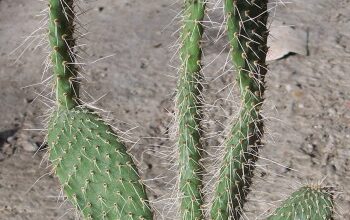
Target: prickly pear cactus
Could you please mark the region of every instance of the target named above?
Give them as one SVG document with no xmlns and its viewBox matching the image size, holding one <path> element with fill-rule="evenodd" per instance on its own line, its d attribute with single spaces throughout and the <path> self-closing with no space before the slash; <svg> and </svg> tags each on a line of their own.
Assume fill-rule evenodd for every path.
<svg viewBox="0 0 350 220">
<path fill-rule="evenodd" d="M 203 169 L 200 161 L 202 148 L 200 141 L 201 95 L 202 88 L 201 81 L 201 57 L 202 53 L 200 43 L 203 31 L 202 22 L 204 15 L 205 4 L 203 0 L 185 0 L 184 7 L 184 14 L 182 31 L 181 35 L 182 43 L 180 54 L 182 64 L 178 84 L 178 90 L 176 103 L 177 109 L 178 135 L 179 161 L 179 167 L 180 179 L 179 186 L 181 194 L 181 218 L 185 220 L 198 219 L 203 219 L 202 204 L 203 204 L 202 187 L 202 176 Z"/>
<path fill-rule="evenodd" d="M 77 74 L 74 55 L 74 0 L 49 0 L 49 39 L 52 51 L 51 56 L 55 80 L 57 107 L 52 115 L 48 128 L 49 159 L 65 193 L 71 202 L 82 212 L 85 219 L 98 220 L 153 220 L 153 214 L 148 202 L 145 187 L 140 178 L 137 168 L 127 150 L 110 127 L 95 113 L 80 104 L 79 99 Z M 254 163 L 257 158 L 257 151 L 260 145 L 263 132 L 263 125 L 260 113 L 265 87 L 266 66 L 265 61 L 267 49 L 266 43 L 268 32 L 266 27 L 267 19 L 267 0 L 258 1 L 254 0 L 225 0 L 225 8 L 232 60 L 237 71 L 237 80 L 240 90 L 242 102 L 241 111 L 226 140 L 226 150 L 214 196 L 210 213 L 211 220 L 240 219 L 253 174 Z M 177 106 L 179 161 L 181 204 L 181 218 L 185 220 L 203 220 L 202 176 L 200 132 L 201 104 L 201 50 L 200 43 L 203 31 L 202 20 L 204 16 L 205 6 L 204 0 L 185 0 L 181 55 L 182 66 L 178 83 Z M 283 203 L 267 220 L 330 220 L 333 212 L 333 198 L 323 187 L 309 186 L 300 189 Z"/>
<path fill-rule="evenodd" d="M 238 119 L 233 125 L 225 142 L 226 148 L 219 175 L 219 179 L 216 188 L 211 210 L 211 218 L 216 220 L 239 219 L 241 215 L 243 207 L 249 188 L 253 174 L 254 163 L 257 158 L 257 151 L 261 143 L 261 138 L 263 134 L 263 124 L 260 112 L 263 100 L 263 96 L 265 88 L 265 76 L 267 68 L 265 62 L 267 50 L 266 44 L 268 32 L 266 27 L 268 14 L 267 13 L 267 0 L 256 1 L 254 0 L 244 0 L 240 1 L 232 0 L 225 0 L 225 8 L 229 40 L 231 47 L 231 57 L 237 73 L 237 83 L 239 86 L 242 102 L 241 110 Z"/>
<path fill-rule="evenodd" d="M 84 107 L 79 106 L 78 97 L 78 87 L 76 83 L 76 70 L 73 49 L 75 44 L 73 36 L 74 23 L 73 0 L 49 0 L 50 13 L 49 30 L 49 37 L 52 50 L 51 56 L 55 77 L 55 84 L 58 109 L 53 113 L 48 129 L 49 158 L 53 165 L 54 171 L 58 178 L 65 193 L 72 203 L 81 211 L 86 219 L 102 220 L 145 219 L 149 220 L 154 217 L 148 203 L 145 188 L 140 178 L 136 167 L 126 149 L 111 128 L 100 117 Z"/>
<path fill-rule="evenodd" d="M 127 154 L 125 146 L 121 143 L 108 125 L 95 114 L 86 109 L 77 107 L 70 110 L 62 110 L 55 112 L 48 132 L 48 142 L 50 146 L 50 158 L 64 190 L 68 197 L 84 214 L 87 219 L 152 219 L 152 215 L 147 200 L 145 189 L 140 181 L 139 175 L 131 157 Z"/>
<path fill-rule="evenodd" d="M 329 220 L 333 219 L 332 217 L 334 205 L 333 203 L 332 196 L 326 189 L 319 186 L 306 186 L 301 188 L 295 192 L 286 200 L 282 204 L 267 220 Z"/>
</svg>

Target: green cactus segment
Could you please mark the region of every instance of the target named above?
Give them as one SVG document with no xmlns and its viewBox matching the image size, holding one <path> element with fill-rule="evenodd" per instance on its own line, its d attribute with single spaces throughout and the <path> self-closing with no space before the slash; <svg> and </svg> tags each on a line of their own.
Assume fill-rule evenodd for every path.
<svg viewBox="0 0 350 220">
<path fill-rule="evenodd" d="M 65 192 L 68 197 L 83 213 L 86 219 L 102 220 L 147 219 L 152 219 L 152 212 L 148 203 L 145 188 L 141 181 L 136 167 L 131 157 L 127 152 L 125 147 L 118 139 L 110 127 L 103 122 L 96 114 L 91 113 L 85 109 L 76 107 L 70 110 L 59 110 L 55 112 L 49 126 L 48 137 L 48 142 L 50 149 L 50 160 L 53 164 L 54 169 Z"/>
<path fill-rule="evenodd" d="M 225 11 L 227 19 L 227 24 L 229 40 L 231 47 L 231 55 L 233 63 L 237 72 L 237 81 L 240 90 L 242 102 L 242 107 L 238 118 L 233 126 L 225 143 L 226 148 L 223 162 L 221 166 L 219 180 L 215 190 L 211 211 L 211 218 L 216 220 L 239 219 L 241 215 L 253 174 L 254 164 L 257 158 L 257 152 L 258 148 L 261 144 L 261 138 L 263 134 L 263 124 L 261 116 L 259 112 L 263 101 L 263 96 L 265 88 L 265 77 L 267 68 L 265 62 L 267 50 L 266 42 L 268 33 L 266 25 L 268 16 L 267 9 L 267 0 L 256 1 L 254 0 L 225 0 Z"/>
<path fill-rule="evenodd" d="M 73 22 L 74 18 L 73 7 L 73 0 L 49 0 L 49 40 L 52 50 L 51 57 L 56 81 L 55 89 L 56 87 L 56 95 L 59 107 L 62 108 L 70 109 L 77 105 L 78 89 L 76 78 L 76 68 L 74 65 L 75 61 L 73 53 L 73 48 L 75 44 L 73 36 Z"/>
<path fill-rule="evenodd" d="M 200 130 L 201 106 L 201 89 L 202 91 L 201 81 L 202 77 L 200 72 L 201 68 L 200 62 L 202 53 L 200 43 L 203 31 L 202 22 L 204 15 L 205 3 L 200 0 L 186 0 L 184 10 L 183 26 L 181 35 L 182 45 L 180 52 L 180 56 L 182 64 L 177 89 L 178 90 L 176 103 L 177 107 L 177 116 L 179 136 L 178 138 L 179 156 L 179 163 L 180 181 L 179 186 L 181 194 L 181 218 L 186 220 L 197 219 L 203 219 L 202 207 L 203 201 L 201 190 L 202 190 L 202 166 L 200 162 L 201 156 Z"/>
<path fill-rule="evenodd" d="M 320 187 L 313 187 L 305 186 L 295 192 L 286 200 L 282 204 L 267 220 L 330 220 L 334 218 L 332 218 L 334 207 L 332 195 L 325 189 Z"/>
</svg>

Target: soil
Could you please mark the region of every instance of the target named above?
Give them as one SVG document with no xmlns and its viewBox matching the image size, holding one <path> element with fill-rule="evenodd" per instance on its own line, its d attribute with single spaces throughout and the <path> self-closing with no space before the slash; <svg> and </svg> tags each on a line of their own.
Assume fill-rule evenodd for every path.
<svg viewBox="0 0 350 220">
<path fill-rule="evenodd" d="M 333 187 L 337 206 L 335 219 L 350 219 L 350 79 L 350 4 L 349 0 L 296 0 L 283 5 L 281 0 L 276 10 L 271 10 L 271 20 L 278 20 L 287 26 L 292 25 L 308 34 L 307 45 L 308 55 L 290 54 L 282 59 L 269 62 L 269 72 L 266 80 L 268 85 L 264 106 L 265 126 L 264 146 L 261 150 L 252 189 L 245 207 L 245 219 L 261 219 L 273 210 L 280 201 L 301 185 L 320 182 L 324 185 Z M 172 43 L 176 40 L 179 24 L 173 19 L 180 9 L 179 3 L 169 0 L 138 1 L 134 0 L 99 0 L 82 3 L 83 7 L 90 9 L 81 16 L 81 22 L 88 32 L 85 38 L 77 42 L 85 42 L 81 54 L 86 58 L 84 68 L 84 100 L 106 111 L 102 113 L 130 140 L 127 144 L 142 170 L 142 175 L 150 189 L 149 195 L 154 207 L 168 219 L 174 219 L 174 209 L 169 208 L 175 201 L 164 196 L 170 187 L 166 182 L 172 179 L 175 171 L 169 171 L 168 155 L 175 151 L 171 130 L 175 92 L 177 59 Z M 46 6 L 45 1 L 11 0 L 0 0 L 0 90 L 1 94 L 0 119 L 0 219 L 13 220 L 60 220 L 77 219 L 78 215 L 64 197 L 46 159 L 45 133 L 42 122 L 47 116 L 48 106 L 52 106 L 51 100 L 47 99 L 51 85 L 36 85 L 50 74 L 44 72 L 45 47 L 34 48 L 41 43 L 37 40 L 31 44 L 31 38 L 15 52 L 11 54 L 37 27 L 41 17 L 35 16 Z M 214 44 L 219 28 L 214 25 L 206 32 L 204 56 L 204 72 L 206 80 L 204 95 L 208 106 L 205 110 L 205 146 L 208 152 L 222 143 L 225 129 L 236 113 L 239 105 L 237 90 L 231 88 L 235 73 L 230 71 L 230 64 L 225 65 L 229 50 L 223 48 L 227 43 L 225 35 Z M 220 9 L 209 12 L 212 19 L 220 21 Z"/>
</svg>

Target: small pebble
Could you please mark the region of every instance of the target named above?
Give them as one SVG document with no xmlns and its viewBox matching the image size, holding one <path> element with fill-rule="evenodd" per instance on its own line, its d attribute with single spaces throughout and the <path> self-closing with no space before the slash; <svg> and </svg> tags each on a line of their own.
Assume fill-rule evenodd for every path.
<svg viewBox="0 0 350 220">
<path fill-rule="evenodd" d="M 21 147 L 22 146 L 23 149 L 28 152 L 35 152 L 38 148 L 38 146 L 36 144 L 26 140 L 20 142 L 18 143 Z"/>
<path fill-rule="evenodd" d="M 285 86 L 286 91 L 289 92 L 292 90 L 292 86 L 288 84 Z"/>
<path fill-rule="evenodd" d="M 16 137 L 15 136 L 11 136 L 7 138 L 7 142 L 11 144 L 14 144 L 16 140 Z"/>
</svg>

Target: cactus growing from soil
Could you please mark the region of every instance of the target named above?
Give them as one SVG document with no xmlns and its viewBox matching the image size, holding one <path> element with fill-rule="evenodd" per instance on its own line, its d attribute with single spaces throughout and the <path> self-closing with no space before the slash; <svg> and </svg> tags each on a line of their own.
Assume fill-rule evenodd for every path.
<svg viewBox="0 0 350 220">
<path fill-rule="evenodd" d="M 48 142 L 50 154 L 49 158 L 53 165 L 54 171 L 58 177 L 64 191 L 73 204 L 82 212 L 86 219 L 153 219 L 153 214 L 147 200 L 145 188 L 141 181 L 136 167 L 126 149 L 111 128 L 96 114 L 79 104 L 78 97 L 78 88 L 76 80 L 76 71 L 74 56 L 72 49 L 75 43 L 73 36 L 74 28 L 73 21 L 75 16 L 73 10 L 73 0 L 49 0 L 49 37 L 52 50 L 51 56 L 55 77 L 56 96 L 58 105 L 57 109 L 52 115 L 48 128 Z"/>
<path fill-rule="evenodd" d="M 323 220 L 328 220 L 332 219 L 333 209 L 334 205 L 333 204 L 332 196 L 325 187 L 323 188 L 317 185 L 313 186 L 306 186 L 301 188 L 284 201 L 282 204 L 267 220 Z"/>
<path fill-rule="evenodd" d="M 257 151 L 261 143 L 261 139 L 263 132 L 263 124 L 260 112 L 263 100 L 263 96 L 265 88 L 265 75 L 267 70 L 265 62 L 267 47 L 266 45 L 268 33 L 267 28 L 267 0 L 258 1 L 250 0 L 241 1 L 225 0 L 225 10 L 227 18 L 227 27 L 231 51 L 232 60 L 238 75 L 237 82 L 239 86 L 242 102 L 241 110 L 238 119 L 233 125 L 225 142 L 226 150 L 219 175 L 219 178 L 211 210 L 211 218 L 216 220 L 239 219 L 245 199 L 247 194 L 253 173 L 254 163 L 257 158 Z"/>
<path fill-rule="evenodd" d="M 176 103 L 177 105 L 177 117 L 179 137 L 178 136 L 179 159 L 179 169 L 180 177 L 179 186 L 181 194 L 181 218 L 185 220 L 188 219 L 203 219 L 202 204 L 203 204 L 202 187 L 202 174 L 203 170 L 201 162 L 202 147 L 200 141 L 201 95 L 202 90 L 201 79 L 201 57 L 202 53 L 201 48 L 201 40 L 203 28 L 201 23 L 204 17 L 205 3 L 201 0 L 185 0 L 183 24 L 181 37 L 182 41 L 181 44 L 180 57 L 182 62 L 180 72 L 177 90 L 178 90 Z"/>
<path fill-rule="evenodd" d="M 132 158 L 124 145 L 109 125 L 95 113 L 80 103 L 74 47 L 75 43 L 74 34 L 74 0 L 49 0 L 49 40 L 52 51 L 51 58 L 55 80 L 57 106 L 49 122 L 47 139 L 49 147 L 50 161 L 65 193 L 71 202 L 82 212 L 85 219 L 107 220 L 118 219 L 149 220 L 153 219 L 153 213 L 148 201 L 146 191 Z M 243 207 L 252 180 L 254 164 L 258 156 L 257 152 L 260 145 L 263 132 L 263 122 L 260 114 L 265 88 L 265 76 L 267 69 L 265 61 L 267 50 L 267 0 L 225 0 L 225 10 L 227 18 L 227 26 L 232 60 L 237 72 L 237 81 L 239 85 L 242 102 L 242 107 L 237 121 L 233 124 L 225 143 L 226 149 L 210 211 L 210 219 L 217 220 L 239 219 L 243 211 Z M 202 22 L 206 5 L 204 0 L 185 0 L 180 55 L 182 63 L 177 88 L 178 92 L 176 101 L 177 113 L 179 163 L 179 191 L 181 192 L 180 205 L 181 218 L 185 220 L 196 220 L 205 219 L 203 208 L 202 177 L 204 170 L 201 163 L 202 153 L 200 121 L 202 104 L 201 41 L 203 30 Z M 283 203 L 267 220 L 291 219 L 330 220 L 333 210 L 332 196 L 321 187 L 303 187 Z"/>
</svg>

